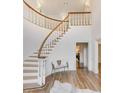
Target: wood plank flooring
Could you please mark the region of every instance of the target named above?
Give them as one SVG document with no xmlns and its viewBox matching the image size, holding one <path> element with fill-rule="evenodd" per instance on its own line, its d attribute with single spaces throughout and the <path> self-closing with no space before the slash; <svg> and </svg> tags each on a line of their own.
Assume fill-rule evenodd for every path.
<svg viewBox="0 0 124 93">
<path fill-rule="evenodd" d="M 41 88 L 34 89 L 24 90 L 24 92 L 22 93 L 49 93 L 50 91 L 50 87 L 51 89 L 53 85 L 55 80 L 59 80 L 61 82 L 67 82 L 78 88 L 85 89 L 89 89 L 97 91 L 100 91 L 101 89 L 101 80 L 99 76 L 100 75 L 97 75 L 92 72 L 90 72 L 86 69 L 78 69 L 77 71 L 73 71 L 59 72 L 47 77 L 46 80 L 47 83 L 45 87 L 41 89 Z"/>
</svg>

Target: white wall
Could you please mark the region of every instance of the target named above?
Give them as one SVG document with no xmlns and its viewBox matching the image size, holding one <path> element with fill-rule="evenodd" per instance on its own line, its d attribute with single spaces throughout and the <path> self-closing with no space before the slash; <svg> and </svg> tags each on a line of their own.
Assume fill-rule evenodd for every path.
<svg viewBox="0 0 124 93">
<path fill-rule="evenodd" d="M 69 32 L 67 32 L 60 42 L 57 45 L 49 56 L 48 60 L 46 64 L 46 75 L 47 77 L 50 73 L 51 75 L 51 63 L 52 61 L 55 65 L 56 64 L 56 60 L 62 60 L 62 62 L 64 65 L 67 61 L 69 64 L 69 70 L 76 70 L 76 42 L 88 42 L 88 46 L 90 47 L 88 47 L 89 51 L 88 50 L 89 54 L 88 52 L 89 56 L 88 54 L 89 57 L 88 62 L 89 60 L 88 67 L 89 65 L 88 69 L 90 70 L 94 70 L 92 68 L 92 62 L 93 62 L 91 58 L 93 56 L 91 52 L 92 47 L 91 40 L 91 31 L 92 31 L 90 26 L 85 26 L 87 27 L 83 26 L 84 27 L 77 26 L 79 27 L 75 26 L 77 27 L 71 27 L 71 29 L 69 29 Z"/>
<path fill-rule="evenodd" d="M 98 49 L 98 62 L 101 63 L 101 44 L 99 44 Z"/>
<path fill-rule="evenodd" d="M 101 0 L 91 0 L 91 3 L 92 7 L 91 5 L 92 13 L 92 38 L 91 36 L 92 40 L 91 38 L 92 42 L 92 47 L 93 45 L 92 49 L 92 53 L 94 54 L 91 54 L 95 56 L 91 59 L 95 62 L 94 63 L 93 65 L 95 65 L 93 67 L 95 68 L 93 68 L 95 73 L 98 73 L 98 45 L 99 41 L 97 40 L 101 40 Z"/>
<path fill-rule="evenodd" d="M 96 39 L 100 39 L 101 37 L 101 0 L 91 0 L 92 5 L 91 3 L 92 15 L 92 27 L 93 33 L 92 33 Z"/>
<path fill-rule="evenodd" d="M 43 28 L 40 27 L 30 22 L 25 19 L 23 21 L 23 56 L 25 60 L 28 56 L 29 56 L 33 54 L 33 52 L 37 50 L 38 48 L 39 50 L 39 48 L 42 43 L 42 42 L 46 36 L 51 30 L 50 30 Z"/>
<path fill-rule="evenodd" d="M 56 62 L 57 59 L 61 59 L 63 62 L 64 64 L 67 60 L 71 66 L 70 65 L 69 70 L 75 70 L 76 68 L 76 64 L 75 52 L 76 42 L 88 42 L 88 65 L 87 63 L 88 67 L 89 70 L 93 70 L 96 73 L 98 73 L 98 68 L 97 70 L 98 64 L 98 44 L 97 40 L 100 39 L 101 39 L 101 12 L 100 14 L 101 7 L 100 2 L 101 4 L 101 0 L 91 0 L 92 5 L 91 10 L 92 8 L 92 26 L 90 27 L 71 27 L 70 32 L 68 32 L 62 40 L 56 47 L 53 52 L 48 59 L 48 63 L 47 61 L 46 65 L 48 69 L 46 75 L 49 75 L 51 71 L 51 61 Z M 44 29 L 37 26 L 29 22 L 24 19 L 24 58 L 25 58 L 30 55 L 36 50 L 37 50 L 44 39 L 48 33 L 49 31 L 48 29 Z"/>
</svg>

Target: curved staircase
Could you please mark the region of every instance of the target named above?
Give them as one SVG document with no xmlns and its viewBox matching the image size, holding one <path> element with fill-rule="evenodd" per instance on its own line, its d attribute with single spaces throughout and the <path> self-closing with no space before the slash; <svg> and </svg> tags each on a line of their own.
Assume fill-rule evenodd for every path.
<svg viewBox="0 0 124 93">
<path fill-rule="evenodd" d="M 43 65 L 43 68 L 41 68 L 39 60 L 41 60 L 42 59 L 44 63 L 46 60 L 46 59 L 52 51 L 57 44 L 64 36 L 68 31 L 68 29 L 72 26 L 87 26 L 91 25 L 91 12 L 69 12 L 67 16 L 66 16 L 64 20 L 58 20 L 47 17 L 43 15 L 39 12 L 33 8 L 27 3 L 24 0 L 24 5 L 28 11 L 27 15 L 29 16 L 24 17 L 24 18 L 33 23 L 41 27 L 49 29 L 53 29 L 52 30 L 46 37 L 42 43 L 38 50 L 34 51 L 33 54 L 28 57 L 28 59 L 24 60 L 23 65 L 23 81 L 24 89 L 39 87 L 43 86 L 45 84 L 38 84 L 39 81 L 38 80 L 41 75 L 41 69 L 45 68 L 44 66 L 45 66 L 43 62 L 42 66 Z M 42 76 L 40 79 L 46 78 Z"/>
</svg>

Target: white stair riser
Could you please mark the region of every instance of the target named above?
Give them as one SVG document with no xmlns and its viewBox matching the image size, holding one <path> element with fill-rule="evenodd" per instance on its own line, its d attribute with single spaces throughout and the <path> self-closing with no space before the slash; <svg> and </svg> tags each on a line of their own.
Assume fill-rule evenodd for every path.
<svg viewBox="0 0 124 93">
<path fill-rule="evenodd" d="M 26 59 L 34 60 L 38 60 L 38 58 L 33 57 L 29 57 Z M 29 61 L 28 60 L 28 62 L 29 62 Z"/>
<path fill-rule="evenodd" d="M 29 80 L 23 80 L 23 84 L 33 83 L 37 83 L 38 81 L 38 79 L 31 79 Z"/>
<path fill-rule="evenodd" d="M 25 62 L 22 64 L 36 64 L 37 66 L 38 62 Z"/>
<path fill-rule="evenodd" d="M 38 67 L 23 67 L 23 70 L 38 70 Z"/>
<path fill-rule="evenodd" d="M 37 73 L 23 73 L 23 76 L 37 76 L 39 74 Z"/>
</svg>

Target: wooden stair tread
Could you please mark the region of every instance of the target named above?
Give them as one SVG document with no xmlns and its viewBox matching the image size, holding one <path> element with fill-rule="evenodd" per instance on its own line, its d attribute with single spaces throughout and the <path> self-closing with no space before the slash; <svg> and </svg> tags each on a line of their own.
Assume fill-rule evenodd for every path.
<svg viewBox="0 0 124 93">
<path fill-rule="evenodd" d="M 28 80 L 33 79 L 37 79 L 37 76 L 23 76 L 23 80 Z"/>
<path fill-rule="evenodd" d="M 28 57 L 38 58 L 38 56 L 30 56 Z"/>
<path fill-rule="evenodd" d="M 54 48 L 54 46 L 50 46 L 46 47 L 43 47 L 43 49 L 52 48 Z"/>
<path fill-rule="evenodd" d="M 48 52 L 43 52 L 40 54 L 51 54 Z"/>
<path fill-rule="evenodd" d="M 47 53 L 40 53 L 43 54 L 51 54 L 49 52 Z M 38 54 L 38 52 L 36 52 L 33 54 Z"/>
<path fill-rule="evenodd" d="M 38 57 L 43 59 L 47 57 L 48 56 L 39 56 L 41 57 Z"/>
<path fill-rule="evenodd" d="M 38 64 L 23 64 L 23 67 L 38 67 Z"/>
<path fill-rule="evenodd" d="M 37 73 L 39 71 L 37 70 L 23 70 L 23 73 Z"/>
<path fill-rule="evenodd" d="M 29 56 L 29 57 L 36 58 L 45 58 L 43 57 L 33 56 Z"/>
<path fill-rule="evenodd" d="M 23 89 L 27 89 L 40 87 L 40 85 L 36 83 L 30 83 L 28 84 L 23 84 Z"/>
<path fill-rule="evenodd" d="M 24 60 L 24 62 L 38 62 L 38 60 L 30 59 L 26 59 L 28 60 Z"/>
</svg>

